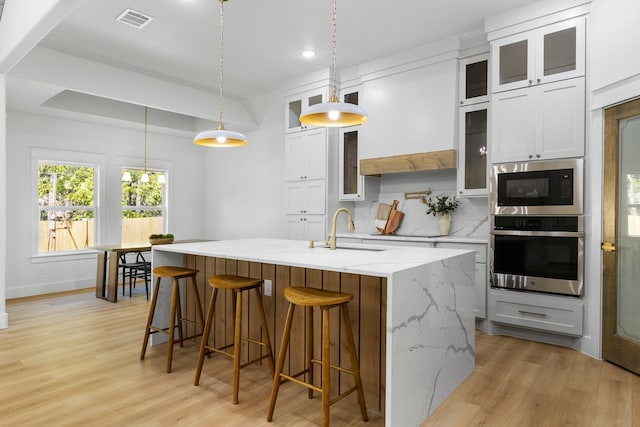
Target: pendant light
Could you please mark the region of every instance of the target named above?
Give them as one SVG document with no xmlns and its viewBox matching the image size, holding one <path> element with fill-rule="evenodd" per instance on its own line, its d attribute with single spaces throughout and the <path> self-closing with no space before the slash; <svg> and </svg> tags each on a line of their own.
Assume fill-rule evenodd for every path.
<svg viewBox="0 0 640 427">
<path fill-rule="evenodd" d="M 217 129 L 205 131 L 198 134 L 194 140 L 194 144 L 210 147 L 234 147 L 246 145 L 248 142 L 245 136 L 241 133 L 225 129 L 223 122 L 223 108 L 224 86 L 224 4 L 227 0 L 220 0 L 220 80 L 219 101 L 219 125 Z"/>
<path fill-rule="evenodd" d="M 337 95 L 336 60 L 336 38 L 337 0 L 333 0 L 332 39 L 332 54 L 331 75 L 332 93 L 328 102 L 313 105 L 303 111 L 299 119 L 303 123 L 314 126 L 339 127 L 357 125 L 364 123 L 368 120 L 367 112 L 361 107 L 355 104 L 340 102 Z"/>
</svg>

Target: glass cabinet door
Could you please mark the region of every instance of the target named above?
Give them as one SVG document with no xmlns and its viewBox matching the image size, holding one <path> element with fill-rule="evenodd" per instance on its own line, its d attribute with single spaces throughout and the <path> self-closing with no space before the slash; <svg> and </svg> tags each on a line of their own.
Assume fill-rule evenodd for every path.
<svg viewBox="0 0 640 427">
<path fill-rule="evenodd" d="M 358 183 L 359 179 L 358 168 L 358 131 L 356 130 L 342 132 L 342 152 L 341 154 L 343 159 L 342 178 L 342 195 L 358 195 Z"/>
<path fill-rule="evenodd" d="M 528 80 L 528 72 L 529 60 L 528 56 L 529 42 L 527 39 L 503 45 L 499 47 L 499 52 L 500 59 L 498 64 L 499 72 L 499 85 L 503 85 L 516 82 Z"/>
<path fill-rule="evenodd" d="M 460 139 L 459 154 L 458 177 L 458 194 L 461 196 L 475 196 L 488 195 L 487 185 L 488 123 L 489 104 L 485 103 L 467 107 L 460 108 Z"/>
<path fill-rule="evenodd" d="M 489 101 L 488 78 L 489 59 L 487 54 L 478 55 L 460 60 L 460 83 L 459 87 L 460 93 L 460 105 L 468 105 L 476 103 Z"/>
<path fill-rule="evenodd" d="M 300 115 L 310 106 L 322 103 L 326 96 L 327 91 L 325 88 L 307 92 L 294 96 L 288 98 L 286 104 L 286 115 L 287 133 L 296 132 L 310 128 L 310 126 L 302 124 L 299 119 Z"/>
</svg>

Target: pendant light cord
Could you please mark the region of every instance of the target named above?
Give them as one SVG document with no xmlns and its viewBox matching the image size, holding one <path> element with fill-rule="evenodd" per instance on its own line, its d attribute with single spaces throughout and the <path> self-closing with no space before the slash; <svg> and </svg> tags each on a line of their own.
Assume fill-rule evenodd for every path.
<svg viewBox="0 0 640 427">
<path fill-rule="evenodd" d="M 220 73 L 219 78 L 220 82 L 219 99 L 219 125 L 218 129 L 224 129 L 223 120 L 223 109 L 224 87 L 224 2 L 228 0 L 220 0 L 220 56 L 219 67 Z"/>
<path fill-rule="evenodd" d="M 331 72 L 332 84 L 333 87 L 330 102 L 338 102 L 337 92 L 337 88 L 336 57 L 336 49 L 337 15 L 337 0 L 333 0 L 333 4 L 332 31 L 332 68 Z"/>
<path fill-rule="evenodd" d="M 147 173 L 147 110 L 147 106 L 145 106 L 144 113 L 144 165 L 144 173 Z"/>
</svg>

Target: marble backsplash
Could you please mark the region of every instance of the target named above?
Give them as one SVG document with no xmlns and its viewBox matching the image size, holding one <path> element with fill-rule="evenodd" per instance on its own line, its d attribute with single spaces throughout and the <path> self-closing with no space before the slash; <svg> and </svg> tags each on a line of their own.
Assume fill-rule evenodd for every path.
<svg viewBox="0 0 640 427">
<path fill-rule="evenodd" d="M 357 233 L 365 233 L 372 234 L 377 233 L 374 223 L 378 208 L 378 203 L 385 203 L 392 204 L 393 200 L 399 200 L 398 210 L 404 213 L 403 221 L 394 234 L 398 235 L 421 236 L 439 236 L 438 222 L 440 216 L 427 215 L 425 205 L 418 199 L 404 200 L 404 193 L 387 192 L 389 193 L 380 193 L 376 202 L 355 202 L 353 208 L 349 207 L 353 215 Z M 485 196 L 475 198 L 460 198 L 460 205 L 452 215 L 452 222 L 449 235 L 457 237 L 480 238 L 489 238 L 488 200 Z M 434 191 L 431 196 L 447 195 L 451 197 L 455 195 L 455 192 L 440 191 Z"/>
</svg>

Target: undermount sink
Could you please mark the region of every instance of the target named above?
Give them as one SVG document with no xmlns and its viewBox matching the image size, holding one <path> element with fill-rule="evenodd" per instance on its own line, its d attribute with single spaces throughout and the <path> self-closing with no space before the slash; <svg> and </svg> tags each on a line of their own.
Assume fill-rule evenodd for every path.
<svg viewBox="0 0 640 427">
<path fill-rule="evenodd" d="M 389 250 L 386 248 L 375 247 L 367 246 L 350 246 L 337 244 L 336 250 L 347 250 L 360 251 L 375 252 L 379 252 Z M 326 245 L 316 245 L 315 248 L 326 249 L 330 249 L 330 246 Z"/>
</svg>

